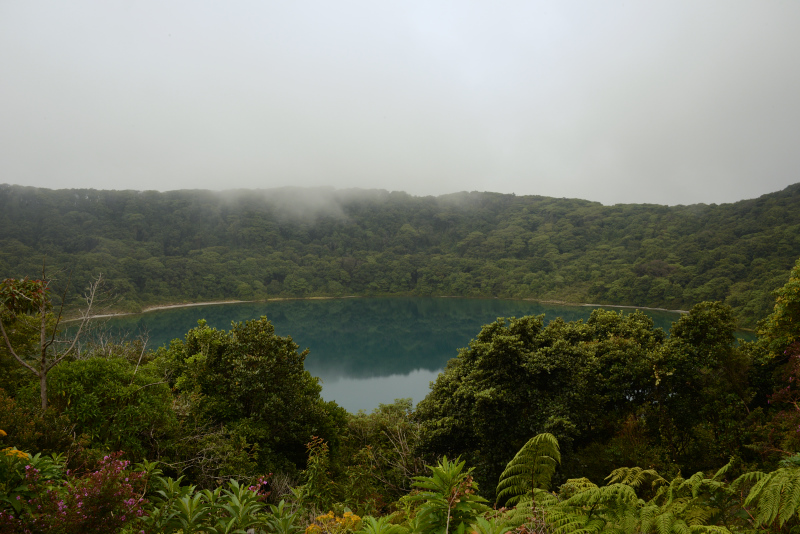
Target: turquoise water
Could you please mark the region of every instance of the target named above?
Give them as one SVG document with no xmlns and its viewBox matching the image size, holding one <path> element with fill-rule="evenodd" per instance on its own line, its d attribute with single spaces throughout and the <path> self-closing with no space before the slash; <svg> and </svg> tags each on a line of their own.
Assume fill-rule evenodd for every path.
<svg viewBox="0 0 800 534">
<path fill-rule="evenodd" d="M 566 321 L 587 319 L 594 307 L 552 305 L 529 301 L 489 299 L 429 298 L 353 298 L 329 300 L 302 300 L 196 306 L 155 311 L 139 315 L 115 318 L 108 321 L 109 328 L 131 333 L 148 332 L 150 349 L 167 343 L 174 338 L 181 338 L 201 319 L 207 319 L 208 325 L 227 330 L 231 323 L 266 316 L 273 324 L 278 335 L 291 336 L 301 349 L 310 348 L 305 367 L 314 375 L 320 377 L 323 387 L 322 395 L 327 400 L 334 400 L 349 411 L 368 410 L 402 397 L 411 397 L 416 404 L 428 393 L 430 383 L 457 352 L 479 333 L 481 326 L 501 317 L 545 314 L 547 321 L 561 316 Z M 645 310 L 653 319 L 656 326 L 668 330 L 679 313 Z"/>
</svg>

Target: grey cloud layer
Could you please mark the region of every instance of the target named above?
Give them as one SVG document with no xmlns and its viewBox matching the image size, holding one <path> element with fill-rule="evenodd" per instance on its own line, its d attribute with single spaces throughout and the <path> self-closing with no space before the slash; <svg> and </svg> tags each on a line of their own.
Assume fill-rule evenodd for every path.
<svg viewBox="0 0 800 534">
<path fill-rule="evenodd" d="M 147 189 L 280 187 L 286 185 L 379 188 L 425 194 L 480 190 L 588 198 L 604 202 L 719 203 L 757 196 L 800 181 L 800 2 L 697 2 L 263 2 L 4 2 L 0 11 L 0 181 L 38 186 Z"/>
</svg>

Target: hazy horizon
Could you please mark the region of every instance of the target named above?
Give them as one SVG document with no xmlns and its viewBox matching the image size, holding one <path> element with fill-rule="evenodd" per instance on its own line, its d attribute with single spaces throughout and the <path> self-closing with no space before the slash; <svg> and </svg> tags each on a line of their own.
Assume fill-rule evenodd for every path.
<svg viewBox="0 0 800 534">
<path fill-rule="evenodd" d="M 412 1 L 397 3 L 304 1 L 224 3 L 180 0 L 169 3 L 77 0 L 69 3 L 35 0 L 0 4 L 0 182 L 40 187 L 132 190 L 265 189 L 292 186 L 395 190 L 422 197 L 465 191 L 483 191 L 584 199 L 603 203 L 718 204 L 759 197 L 800 181 L 800 2 L 654 0 L 650 2 L 492 2 Z"/>
<path fill-rule="evenodd" d="M 559 197 L 548 195 L 506 193 L 486 190 L 458 191 L 433 195 L 415 194 L 400 190 L 393 190 L 378 188 L 367 188 L 351 187 L 339 188 L 332 186 L 279 186 L 268 188 L 246 188 L 216 189 L 194 188 L 170 189 L 161 191 L 154 189 L 133 189 L 129 188 L 121 189 L 86 187 L 44 187 L 21 184 L 14 184 L 0 183 L 0 186 L 10 186 L 29 187 L 52 190 L 81 190 L 104 191 L 133 191 L 141 193 L 149 192 L 168 193 L 187 191 L 199 191 L 222 195 L 240 192 L 244 192 L 307 191 L 328 191 L 334 194 L 342 193 L 348 194 L 376 192 L 389 194 L 400 193 L 416 198 L 422 198 L 429 197 L 438 198 L 463 194 L 479 193 L 524 196 L 538 196 L 548 198 L 579 200 L 599 203 L 605 206 L 612 206 L 618 204 L 643 204 L 667 206 L 674 206 L 700 204 L 711 205 L 728 204 L 755 199 L 762 196 L 780 192 L 795 184 L 791 184 L 775 191 L 771 191 L 752 197 L 743 198 L 726 202 L 698 202 L 687 204 L 669 204 L 654 202 L 627 202 L 605 203 L 587 198 L 575 196 L 563 196 Z"/>
</svg>

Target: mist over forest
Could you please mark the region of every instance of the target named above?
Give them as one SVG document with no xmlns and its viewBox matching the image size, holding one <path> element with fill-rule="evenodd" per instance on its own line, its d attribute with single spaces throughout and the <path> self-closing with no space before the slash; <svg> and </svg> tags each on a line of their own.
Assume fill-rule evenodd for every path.
<svg viewBox="0 0 800 534">
<path fill-rule="evenodd" d="M 752 327 L 772 309 L 771 291 L 781 284 L 800 252 L 800 183 L 777 192 L 729 204 L 663 206 L 651 204 L 620 204 L 608 206 L 586 200 L 480 192 L 418 197 L 395 191 L 321 188 L 291 188 L 213 192 L 193 189 L 167 192 L 78 189 L 53 190 L 9 185 L 0 185 L 0 277 L 37 276 L 44 258 L 54 268 L 72 269 L 71 303 L 91 277 L 103 272 L 118 311 L 138 311 L 150 305 L 187 302 L 356 295 L 385 296 L 394 295 L 522 298 L 687 310 L 700 301 L 715 300 L 731 305 L 741 326 Z"/>
<path fill-rule="evenodd" d="M 800 534 L 800 2 L 739 0 L 585 1 L 223 2 L 79 1 L 0 3 L 0 534 Z"/>
</svg>

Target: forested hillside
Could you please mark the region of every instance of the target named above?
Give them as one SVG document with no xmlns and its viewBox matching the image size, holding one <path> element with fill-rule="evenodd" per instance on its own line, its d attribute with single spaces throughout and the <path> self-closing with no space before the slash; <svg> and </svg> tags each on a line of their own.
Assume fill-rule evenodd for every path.
<svg viewBox="0 0 800 534">
<path fill-rule="evenodd" d="M 118 308 L 133 311 L 150 304 L 223 299 L 354 295 L 446 295 L 530 298 L 685 309 L 704 300 L 721 300 L 732 306 L 744 327 L 767 315 L 773 301 L 769 291 L 781 284 L 800 252 L 800 183 L 779 192 L 731 204 L 678 206 L 640 205 L 605 206 L 590 201 L 476 192 L 418 198 L 400 192 L 317 189 L 293 189 L 223 192 L 193 191 L 155 192 L 42 189 L 0 185 L 0 278 L 30 276 L 40 271 L 43 256 L 51 266 L 73 270 L 72 296 L 77 295 L 92 275 L 102 272 L 119 300 Z"/>
<path fill-rule="evenodd" d="M 149 352 L 140 341 L 118 343 L 85 335 L 81 343 L 51 343 L 56 322 L 46 281 L 3 280 L 0 284 L 0 534 L 103 532 L 125 534 L 254 532 L 260 534 L 687 534 L 797 534 L 800 520 L 800 259 L 783 287 L 777 288 L 773 312 L 762 322 L 755 342 L 737 341 L 731 307 L 715 302 L 702 302 L 680 317 L 666 333 L 642 312 L 595 310 L 587 321 L 544 320 L 544 315 L 499 319 L 484 326 L 431 385 L 430 393 L 415 409 L 408 398 L 355 415 L 322 398 L 320 381 L 304 368 L 306 355 L 290 337 L 279 337 L 267 317 L 232 323 L 229 331 L 215 329 L 203 321 L 170 344 Z"/>
</svg>

